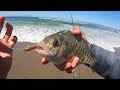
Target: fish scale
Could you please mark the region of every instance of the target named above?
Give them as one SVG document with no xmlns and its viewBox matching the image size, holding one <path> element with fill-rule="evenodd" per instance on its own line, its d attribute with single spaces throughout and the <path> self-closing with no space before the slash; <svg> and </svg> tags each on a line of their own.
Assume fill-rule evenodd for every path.
<svg viewBox="0 0 120 90">
<path fill-rule="evenodd" d="M 67 43 L 69 43 L 70 46 L 68 46 L 67 50 L 70 50 L 68 51 L 70 52 L 66 51 L 68 54 L 68 56 L 72 56 L 77 55 L 80 59 L 80 63 L 83 64 L 81 63 L 86 64 L 92 64 L 90 63 L 94 62 L 94 58 L 92 57 L 88 47 L 87 44 L 87 42 L 85 40 L 81 39 L 81 42 L 77 42 L 79 41 L 75 40 L 75 36 L 73 39 L 73 37 L 70 33 L 69 31 L 68 34 L 66 32 L 65 36 L 63 35 Z M 83 37 L 78 37 L 81 38 Z"/>
<path fill-rule="evenodd" d="M 88 46 L 87 41 L 86 41 L 80 36 L 75 36 L 70 32 L 72 31 L 63 30 L 65 31 L 61 31 L 53 34 L 49 36 L 48 36 L 41 41 L 45 43 L 44 44 L 43 46 L 47 48 L 47 52 L 49 50 L 50 53 L 49 54 L 46 58 L 49 60 L 47 61 L 52 61 L 53 63 L 58 64 L 63 63 L 63 61 L 68 60 L 71 58 L 73 57 L 71 56 L 78 56 L 80 59 L 79 64 L 86 64 L 90 65 L 90 66 L 94 64 L 95 60 L 95 59 L 92 55 Z M 54 47 L 55 46 L 51 44 L 53 44 L 52 42 L 56 41 L 56 38 L 59 42 L 58 46 Z M 25 51 L 29 51 L 29 50 L 33 49 L 34 46 L 26 49 L 25 50 Z M 38 53 L 40 54 L 39 51 Z M 43 49 L 45 49 L 44 47 Z"/>
<path fill-rule="evenodd" d="M 69 57 L 69 55 L 71 55 L 71 52 L 72 52 L 72 46 L 73 46 L 71 42 L 72 41 L 70 37 L 68 38 L 68 36 L 67 35 L 65 35 L 65 40 L 70 42 L 66 42 L 68 44 L 68 47 L 65 52 L 66 52 L 66 54 L 68 54 L 67 57 Z M 69 53 L 69 54 L 68 53 Z"/>
<path fill-rule="evenodd" d="M 70 34 L 69 37 L 66 35 L 68 40 L 69 41 L 70 41 L 70 47 L 67 49 L 71 49 L 70 50 L 69 54 L 70 52 L 69 56 L 73 56 L 75 52 L 72 51 L 75 51 L 76 44 L 74 43 L 73 42 L 73 38 L 71 38 Z M 68 43 L 69 43 L 69 42 L 68 42 Z"/>
</svg>

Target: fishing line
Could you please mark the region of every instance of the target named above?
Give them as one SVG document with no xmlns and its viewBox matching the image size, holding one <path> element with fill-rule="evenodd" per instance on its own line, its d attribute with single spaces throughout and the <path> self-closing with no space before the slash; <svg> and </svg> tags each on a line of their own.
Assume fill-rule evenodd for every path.
<svg viewBox="0 0 120 90">
<path fill-rule="evenodd" d="M 73 21 L 72 12 L 70 11 L 71 18 L 72 20 L 72 24 L 74 30 L 74 25 Z"/>
<path fill-rule="evenodd" d="M 75 67 L 74 72 L 74 79 L 77 79 L 77 71 Z M 70 10 L 70 13 L 72 21 L 72 26 L 74 30 L 74 26 L 72 13 Z M 79 71 L 79 75 L 78 79 L 80 79 L 80 73 Z"/>
</svg>

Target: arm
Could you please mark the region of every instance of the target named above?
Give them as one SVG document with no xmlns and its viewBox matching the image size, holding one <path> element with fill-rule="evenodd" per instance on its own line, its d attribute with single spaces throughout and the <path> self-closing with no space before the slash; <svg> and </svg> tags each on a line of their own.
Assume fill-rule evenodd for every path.
<svg viewBox="0 0 120 90">
<path fill-rule="evenodd" d="M 96 62 L 91 68 L 99 74 L 105 78 L 114 79 L 118 79 L 119 78 L 120 80 L 120 57 L 119 57 L 112 52 L 111 52 L 100 47 L 94 44 L 92 45 L 91 46 L 91 51 L 94 56 L 95 56 L 96 60 Z"/>
</svg>

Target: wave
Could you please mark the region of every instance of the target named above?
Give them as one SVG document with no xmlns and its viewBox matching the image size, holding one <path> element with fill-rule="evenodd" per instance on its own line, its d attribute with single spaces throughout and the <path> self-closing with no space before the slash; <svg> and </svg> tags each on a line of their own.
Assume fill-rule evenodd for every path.
<svg viewBox="0 0 120 90">
<path fill-rule="evenodd" d="M 15 26 L 13 27 L 14 29 L 12 34 L 17 36 L 18 37 L 18 41 L 23 42 L 27 42 L 38 43 L 47 36 L 60 31 L 65 30 L 70 30 L 71 32 L 72 26 L 68 25 L 66 26 L 62 26 L 64 27 L 58 26 L 50 26 L 52 27 L 48 26 L 49 27 L 43 26 L 36 26 L 38 27 L 34 26 Z M 108 50 L 114 52 L 113 46 L 114 47 L 120 47 L 120 35 L 118 33 L 108 32 L 107 30 L 107 32 L 103 30 L 103 31 L 98 30 L 100 29 L 94 29 L 86 27 L 81 27 L 81 28 L 84 32 L 86 36 L 88 41 L 93 44 L 95 44 L 99 46 L 103 47 L 103 48 Z M 3 28 L 2 33 L 0 37 L 1 38 L 3 38 L 3 36 L 5 33 L 5 28 Z"/>
<path fill-rule="evenodd" d="M 19 18 L 14 17 L 12 18 L 8 17 L 7 20 L 11 22 L 13 26 L 13 35 L 16 35 L 18 37 L 18 41 L 23 42 L 27 42 L 38 43 L 47 36 L 60 31 L 65 30 L 72 30 L 72 24 L 70 22 L 66 21 L 57 20 L 53 20 L 49 18 L 43 18 L 33 17 L 35 18 L 28 17 L 30 18 L 23 17 Z M 79 21 L 74 24 L 75 25 L 79 25 L 83 31 L 84 31 L 87 38 L 90 43 L 95 44 L 108 50 L 114 52 L 113 46 L 114 47 L 120 47 L 120 30 L 118 30 L 111 28 L 99 25 L 98 24 L 84 23 L 82 22 L 81 24 Z M 0 38 L 2 38 L 5 32 L 5 27 L 4 27 L 0 36 Z"/>
<path fill-rule="evenodd" d="M 10 23 L 11 21 L 13 25 L 16 24 L 14 25 L 18 24 L 20 25 L 23 24 L 27 25 L 25 24 L 32 25 L 30 24 L 34 25 L 32 24 L 37 25 L 47 25 L 51 26 L 49 25 L 59 26 L 60 25 L 61 27 L 61 24 L 65 24 L 72 25 L 72 20 L 64 19 L 57 18 L 43 17 L 28 17 L 22 16 L 24 17 L 18 16 L 20 17 L 16 16 L 17 17 L 13 16 L 15 17 L 6 17 L 6 20 L 10 21 Z M 112 30 L 116 31 L 120 31 L 120 30 L 119 30 L 105 26 L 98 24 L 86 22 L 73 20 L 75 21 L 73 22 L 74 24 L 75 25 L 87 27 L 100 29 L 103 30 L 104 30 L 104 29 L 109 31 L 109 30 L 113 31 Z"/>
</svg>

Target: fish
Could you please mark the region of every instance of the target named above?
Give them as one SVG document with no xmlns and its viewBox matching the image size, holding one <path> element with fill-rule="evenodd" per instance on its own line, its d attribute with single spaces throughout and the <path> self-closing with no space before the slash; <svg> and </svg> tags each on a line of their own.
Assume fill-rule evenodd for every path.
<svg viewBox="0 0 120 90">
<path fill-rule="evenodd" d="M 95 58 L 92 54 L 89 47 L 88 48 L 88 44 L 87 41 L 83 39 L 81 35 L 76 35 L 78 36 L 73 35 L 71 31 L 67 30 L 64 30 L 60 31 L 46 37 L 37 44 L 33 46 L 25 48 L 24 51 L 27 51 L 36 50 L 37 53 L 44 57 L 49 61 L 53 63 L 58 65 L 70 60 L 73 56 L 76 56 L 80 58 L 79 62 L 77 63 L 82 64 L 86 64 L 90 66 L 94 64 L 95 62 Z"/>
</svg>

